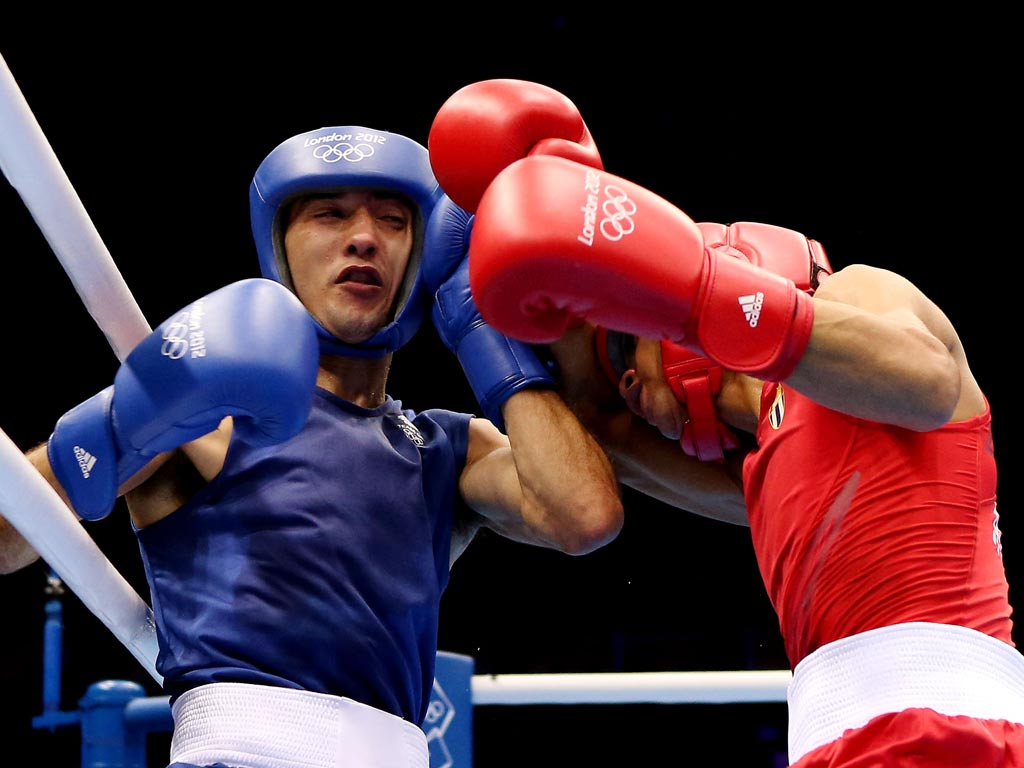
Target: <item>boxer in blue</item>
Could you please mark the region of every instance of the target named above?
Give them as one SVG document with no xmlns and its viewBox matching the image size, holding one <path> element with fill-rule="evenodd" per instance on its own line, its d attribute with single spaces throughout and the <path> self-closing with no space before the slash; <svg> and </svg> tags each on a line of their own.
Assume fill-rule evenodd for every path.
<svg viewBox="0 0 1024 768">
<path fill-rule="evenodd" d="M 229 285 L 185 308 L 162 324 L 125 359 L 111 386 L 61 417 L 46 445 L 30 450 L 29 457 L 83 519 L 108 515 L 119 493 L 125 493 L 149 583 L 160 649 L 157 665 L 176 720 L 169 761 L 172 766 L 427 768 L 429 752 L 421 729 L 434 675 L 439 608 L 451 564 L 483 526 L 523 542 L 581 555 L 613 539 L 623 523 L 619 489 L 606 456 L 563 403 L 530 346 L 497 334 L 480 319 L 459 266 L 466 233 L 456 222 L 431 220 L 450 211 L 431 171 L 425 147 L 400 135 L 354 126 L 312 130 L 281 143 L 259 166 L 250 189 L 251 218 L 263 277 Z M 436 296 L 434 322 L 466 372 L 488 419 L 437 408 L 414 412 L 386 392 L 392 354 L 414 335 Z M 37 557 L 13 531 L 6 531 L 2 561 L 9 571 Z"/>
</svg>

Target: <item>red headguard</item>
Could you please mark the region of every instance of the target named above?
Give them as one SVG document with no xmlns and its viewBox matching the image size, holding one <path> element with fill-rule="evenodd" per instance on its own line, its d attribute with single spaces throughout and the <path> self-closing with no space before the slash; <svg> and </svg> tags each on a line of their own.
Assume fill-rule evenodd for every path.
<svg viewBox="0 0 1024 768">
<path fill-rule="evenodd" d="M 800 289 L 811 294 L 832 270 L 826 254 L 820 243 L 792 230 L 772 225 L 750 222 L 738 222 L 733 224 L 699 223 L 707 247 L 738 258 L 787 277 Z M 679 441 L 684 452 L 703 461 L 722 461 L 726 451 L 738 447 L 737 439 L 730 429 L 717 418 L 714 400 L 721 388 L 722 370 L 717 364 L 679 344 L 663 339 L 661 346 L 664 376 L 678 400 L 686 405 L 689 417 Z M 597 328 L 596 349 L 601 367 L 616 387 L 626 369 L 624 334 Z"/>
</svg>

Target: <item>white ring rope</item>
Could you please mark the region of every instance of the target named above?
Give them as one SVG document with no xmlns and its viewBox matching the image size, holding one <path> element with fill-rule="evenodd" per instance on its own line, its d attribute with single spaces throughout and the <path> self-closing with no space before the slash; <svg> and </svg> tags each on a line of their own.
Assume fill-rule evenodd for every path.
<svg viewBox="0 0 1024 768">
<path fill-rule="evenodd" d="M 0 59 L 0 169 L 22 198 L 71 279 L 81 298 L 121 361 L 134 347 L 151 330 L 30 110 L 5 61 Z M 154 667 L 157 651 L 154 621 L 149 607 L 106 558 L 69 509 L 4 432 L 0 431 L 0 511 L 92 612 L 112 631 L 159 684 L 163 680 Z"/>
<path fill-rule="evenodd" d="M 65 269 L 86 307 L 122 362 L 136 344 L 148 335 L 151 329 L 103 243 L 97 231 L 24 98 L 5 61 L 0 57 L 0 168 L 20 195 Z"/>
<path fill-rule="evenodd" d="M 154 622 L 150 608 L 103 554 L 55 491 L 4 432 L 0 431 L 0 511 L 19 531 L 78 597 L 115 635 L 158 682 L 163 681 L 155 669 L 157 646 Z"/>
<path fill-rule="evenodd" d="M 787 688 L 792 678 L 790 670 L 760 670 L 750 671 L 594 673 L 474 675 L 471 682 L 473 705 L 601 704 L 684 704 L 785 702 Z"/>
</svg>

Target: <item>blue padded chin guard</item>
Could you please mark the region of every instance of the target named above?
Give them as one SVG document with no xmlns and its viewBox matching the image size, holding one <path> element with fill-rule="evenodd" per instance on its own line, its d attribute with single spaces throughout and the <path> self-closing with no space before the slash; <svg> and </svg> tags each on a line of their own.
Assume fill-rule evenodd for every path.
<svg viewBox="0 0 1024 768">
<path fill-rule="evenodd" d="M 263 276 L 281 283 L 293 290 L 283 245 L 284 226 L 279 217 L 283 206 L 298 195 L 356 187 L 367 187 L 403 193 L 417 206 L 413 249 L 392 321 L 367 340 L 354 344 L 343 342 L 315 320 L 321 353 L 361 357 L 380 357 L 401 347 L 416 333 L 429 309 L 432 298 L 421 283 L 420 268 L 425 224 L 442 193 L 430 167 L 428 150 L 413 140 L 398 134 L 357 126 L 323 127 L 295 136 L 281 143 L 260 163 L 250 187 L 250 210 L 252 230 Z"/>
</svg>

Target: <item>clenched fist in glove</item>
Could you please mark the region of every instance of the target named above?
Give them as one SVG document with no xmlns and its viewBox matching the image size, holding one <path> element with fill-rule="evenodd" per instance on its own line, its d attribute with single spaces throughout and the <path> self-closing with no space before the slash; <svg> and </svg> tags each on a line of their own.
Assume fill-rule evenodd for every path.
<svg viewBox="0 0 1024 768">
<path fill-rule="evenodd" d="M 807 345 L 813 322 L 813 300 L 789 279 L 706 244 L 701 229 L 687 215 L 656 194 L 622 178 L 560 157 L 532 156 L 513 163 L 490 184 L 479 204 L 470 249 L 471 288 L 482 316 L 498 330 L 528 342 L 549 343 L 560 337 L 569 325 L 581 318 L 593 324 L 651 338 L 663 338 L 680 343 L 726 368 L 770 380 L 783 380 L 791 373 Z"/>
<path fill-rule="evenodd" d="M 190 304 L 161 324 L 132 350 L 116 373 L 114 383 L 60 418 L 47 444 L 48 458 L 55 474 L 79 516 L 93 521 L 109 514 L 120 486 L 154 457 L 213 431 L 225 416 L 234 416 L 236 435 L 254 445 L 271 445 L 291 438 L 304 426 L 311 406 L 318 368 L 319 352 L 315 329 L 307 310 L 289 290 L 269 279 L 255 278 L 232 283 Z"/>
<path fill-rule="evenodd" d="M 478 311 L 470 291 L 467 252 L 474 218 L 444 196 L 435 208 L 426 230 L 422 267 L 423 281 L 435 296 L 432 317 L 439 336 L 460 362 L 472 390 L 486 417 L 500 429 L 506 431 L 501 407 L 514 394 L 525 388 L 554 386 L 553 378 L 529 345 L 501 334 L 485 322 Z"/>
<path fill-rule="evenodd" d="M 441 107 L 433 121 L 428 138 L 430 163 L 440 186 L 453 201 L 470 213 L 474 213 L 485 189 L 495 176 L 514 161 L 535 154 L 560 156 L 600 169 L 602 164 L 596 145 L 576 106 L 565 96 L 552 88 L 529 81 L 510 79 L 494 79 L 472 83 L 455 92 Z"/>
</svg>

